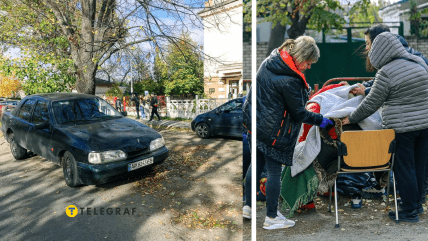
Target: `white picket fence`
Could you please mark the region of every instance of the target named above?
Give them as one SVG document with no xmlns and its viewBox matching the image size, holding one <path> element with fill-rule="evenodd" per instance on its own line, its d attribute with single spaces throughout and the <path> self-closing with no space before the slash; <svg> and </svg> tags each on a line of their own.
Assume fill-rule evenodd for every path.
<svg viewBox="0 0 428 241">
<path fill-rule="evenodd" d="M 196 98 L 192 100 L 170 100 L 169 97 L 166 97 L 167 112 L 167 116 L 173 118 L 178 118 L 193 119 L 198 115 L 212 110 L 226 102 L 231 100 L 226 98 L 208 99 L 199 99 L 197 95 Z"/>
<path fill-rule="evenodd" d="M 172 100 L 168 97 L 166 97 L 166 116 L 173 118 L 178 118 L 193 119 L 198 115 L 210 111 L 223 104 L 231 99 L 225 98 L 201 99 L 199 99 L 197 95 L 195 99 L 187 100 Z M 149 119 L 151 111 L 151 109 L 147 103 L 144 107 L 146 119 Z M 136 116 L 135 107 L 127 107 L 128 115 Z M 162 116 L 165 116 L 165 114 L 162 110 L 162 114 L 161 112 L 158 113 Z"/>
</svg>

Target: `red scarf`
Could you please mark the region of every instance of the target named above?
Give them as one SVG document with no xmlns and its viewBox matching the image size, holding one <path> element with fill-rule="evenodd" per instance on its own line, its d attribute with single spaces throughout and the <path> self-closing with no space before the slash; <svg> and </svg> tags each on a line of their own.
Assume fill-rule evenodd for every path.
<svg viewBox="0 0 428 241">
<path fill-rule="evenodd" d="M 294 61 L 292 57 L 288 52 L 284 50 L 281 50 L 279 51 L 282 59 L 291 69 L 301 77 L 304 83 L 307 90 L 309 90 L 309 86 L 306 81 L 304 74 L 299 71 L 296 67 Z"/>
</svg>

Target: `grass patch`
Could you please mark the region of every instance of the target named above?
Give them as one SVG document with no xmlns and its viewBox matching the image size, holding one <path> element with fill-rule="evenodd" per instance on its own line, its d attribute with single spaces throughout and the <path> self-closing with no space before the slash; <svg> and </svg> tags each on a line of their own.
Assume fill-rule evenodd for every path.
<svg viewBox="0 0 428 241">
<path fill-rule="evenodd" d="M 190 122 L 192 121 L 192 119 L 180 118 L 181 117 L 176 118 L 166 117 L 162 117 L 163 121 L 164 120 L 179 121 Z"/>
<path fill-rule="evenodd" d="M 233 230 L 238 228 L 238 222 L 233 220 L 229 220 L 228 217 L 232 218 L 234 215 L 238 215 L 238 210 L 232 205 L 220 204 L 212 205 L 210 209 L 203 209 L 205 210 L 197 209 L 187 210 L 173 218 L 173 221 L 178 224 L 181 224 L 189 228 L 201 229 L 222 228 L 220 229 L 228 228 Z"/>
</svg>

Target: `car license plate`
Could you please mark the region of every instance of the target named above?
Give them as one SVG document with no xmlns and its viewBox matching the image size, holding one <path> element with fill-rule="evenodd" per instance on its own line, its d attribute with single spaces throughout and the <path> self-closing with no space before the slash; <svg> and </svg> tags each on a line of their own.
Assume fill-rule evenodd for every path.
<svg viewBox="0 0 428 241">
<path fill-rule="evenodd" d="M 131 171 L 148 165 L 153 164 L 154 160 L 154 159 L 155 158 L 151 157 L 140 161 L 128 164 L 128 171 Z"/>
</svg>

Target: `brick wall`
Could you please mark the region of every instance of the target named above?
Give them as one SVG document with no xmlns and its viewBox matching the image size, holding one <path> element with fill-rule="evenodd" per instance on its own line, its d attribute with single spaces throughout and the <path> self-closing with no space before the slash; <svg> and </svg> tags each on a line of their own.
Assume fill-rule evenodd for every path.
<svg viewBox="0 0 428 241">
<path fill-rule="evenodd" d="M 211 98 L 227 98 L 226 85 L 227 84 L 220 84 L 219 79 L 218 77 L 212 77 L 211 79 L 205 78 L 204 81 L 204 92 Z M 209 90 L 214 88 L 214 92 L 210 92 Z"/>
<path fill-rule="evenodd" d="M 243 79 L 246 80 L 251 80 L 251 54 L 252 56 L 251 49 L 251 41 L 246 41 L 244 42 L 243 43 Z"/>
<path fill-rule="evenodd" d="M 250 80 L 251 78 L 251 42 L 244 42 L 243 45 L 243 79 L 246 80 Z M 255 69 L 259 69 L 258 68 L 266 57 L 267 55 L 268 43 L 266 42 L 260 42 L 258 43 L 257 44 L 257 58 L 256 62 L 257 64 L 257 68 Z"/>
<path fill-rule="evenodd" d="M 428 57 L 428 39 L 426 38 L 418 38 L 414 36 L 406 36 L 405 38 L 408 43 L 409 47 L 411 47 L 422 53 L 425 57 Z"/>
</svg>

